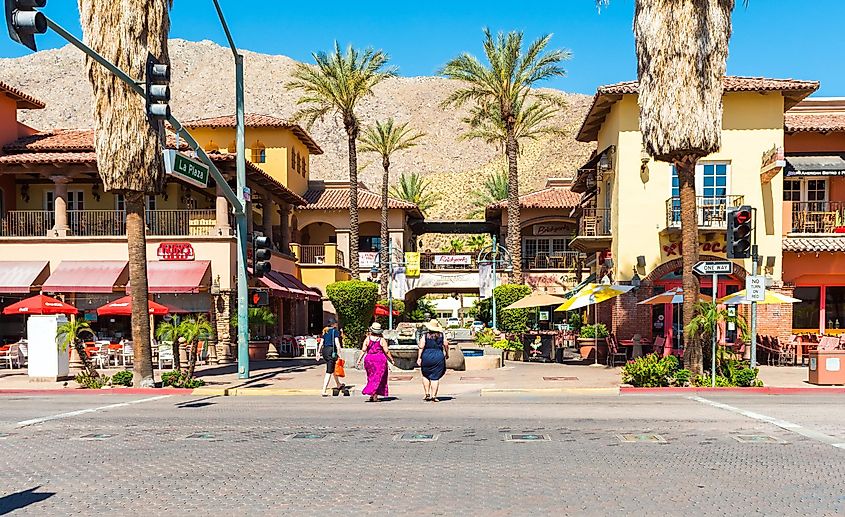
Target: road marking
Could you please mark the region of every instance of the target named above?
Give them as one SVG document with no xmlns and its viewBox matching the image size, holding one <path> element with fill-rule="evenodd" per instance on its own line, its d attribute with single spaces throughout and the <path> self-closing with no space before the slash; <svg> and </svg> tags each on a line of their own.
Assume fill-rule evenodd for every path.
<svg viewBox="0 0 845 517">
<path fill-rule="evenodd" d="M 120 403 L 112 404 L 95 408 L 74 411 L 27 420 L 21 421 L 16 424 L 18 428 L 25 427 L 50 421 L 101 411 L 121 407 L 126 407 L 130 405 L 159 400 L 170 397 L 170 395 L 157 396 Z"/>
<path fill-rule="evenodd" d="M 697 396 L 690 396 L 689 399 L 721 409 L 733 412 L 752 419 L 768 423 L 797 434 L 841 449 L 845 449 L 845 443 L 843 443 L 841 438 L 834 437 L 802 426 L 788 421 L 746 410 Z"/>
</svg>

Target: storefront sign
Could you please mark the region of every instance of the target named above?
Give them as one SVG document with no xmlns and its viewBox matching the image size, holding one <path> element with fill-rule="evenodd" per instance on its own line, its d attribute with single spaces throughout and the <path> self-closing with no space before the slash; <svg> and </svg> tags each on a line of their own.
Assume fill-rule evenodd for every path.
<svg viewBox="0 0 845 517">
<path fill-rule="evenodd" d="M 471 255 L 434 255 L 434 265 L 471 265 L 472 261 Z"/>
<path fill-rule="evenodd" d="M 561 235 L 570 236 L 573 232 L 571 226 L 561 223 L 555 224 L 537 224 L 533 226 L 533 235 L 538 236 L 552 236 Z"/>
<path fill-rule="evenodd" d="M 562 294 L 567 292 L 573 286 L 577 283 L 574 274 L 546 273 L 524 273 L 523 278 L 524 282 L 536 290 L 543 290 L 551 294 Z"/>
<path fill-rule="evenodd" d="M 170 242 L 166 243 L 160 243 L 156 253 L 161 261 L 193 261 L 195 257 L 194 249 L 190 243 L 178 242 Z"/>
<path fill-rule="evenodd" d="M 419 277 L 420 273 L 420 252 L 405 252 L 405 273 L 407 277 Z"/>
<path fill-rule="evenodd" d="M 378 252 L 359 252 L 359 264 L 360 268 L 365 269 L 371 269 L 377 262 Z"/>
<path fill-rule="evenodd" d="M 699 235 L 699 252 L 703 254 L 720 256 L 726 254 L 726 241 L 724 233 L 709 232 Z M 662 235 L 660 239 L 661 253 L 664 258 L 674 258 L 682 256 L 682 248 L 681 235 L 677 234 L 672 234 L 668 235 Z"/>
</svg>

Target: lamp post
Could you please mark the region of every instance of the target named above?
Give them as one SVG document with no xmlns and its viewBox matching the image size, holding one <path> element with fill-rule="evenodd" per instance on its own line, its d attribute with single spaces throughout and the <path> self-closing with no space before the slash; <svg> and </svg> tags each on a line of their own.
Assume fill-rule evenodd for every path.
<svg viewBox="0 0 845 517">
<path fill-rule="evenodd" d="M 492 271 L 492 289 L 495 290 L 497 281 L 497 265 L 502 265 L 505 271 L 512 271 L 512 258 L 506 248 L 498 244 L 497 236 L 493 234 L 492 245 L 484 248 L 478 253 L 477 264 L 490 264 Z M 497 311 L 495 294 L 492 295 L 492 326 L 493 330 L 497 330 Z"/>
<path fill-rule="evenodd" d="M 393 282 L 393 265 L 405 265 L 405 261 L 393 262 L 393 255 L 392 240 L 389 238 L 388 247 L 388 286 L 387 290 L 388 304 L 388 330 L 392 330 L 393 324 L 392 284 Z M 378 254 L 375 262 L 370 271 L 374 277 L 379 274 L 380 258 L 382 254 Z"/>
</svg>

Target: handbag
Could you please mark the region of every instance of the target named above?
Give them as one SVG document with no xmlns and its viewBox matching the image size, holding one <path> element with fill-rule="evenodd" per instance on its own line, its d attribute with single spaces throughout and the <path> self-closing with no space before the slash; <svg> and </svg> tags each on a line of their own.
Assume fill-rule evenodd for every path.
<svg viewBox="0 0 845 517">
<path fill-rule="evenodd" d="M 344 366 L 345 362 L 343 359 L 339 358 L 336 362 L 335 367 L 335 374 L 339 377 L 345 377 L 345 371 Z"/>
</svg>

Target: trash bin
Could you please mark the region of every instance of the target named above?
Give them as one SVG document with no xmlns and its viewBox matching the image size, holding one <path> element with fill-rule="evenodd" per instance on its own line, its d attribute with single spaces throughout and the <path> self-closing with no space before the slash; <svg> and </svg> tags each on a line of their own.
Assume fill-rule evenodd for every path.
<svg viewBox="0 0 845 517">
<path fill-rule="evenodd" d="M 810 384 L 823 385 L 845 385 L 845 350 L 816 350 L 809 352 L 809 370 L 808 381 Z"/>
<path fill-rule="evenodd" d="M 555 348 L 555 354 L 554 361 L 557 363 L 561 363 L 561 365 L 564 361 L 564 348 L 562 347 L 559 347 Z"/>
</svg>

